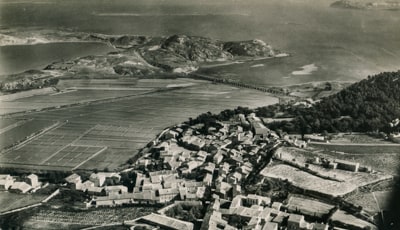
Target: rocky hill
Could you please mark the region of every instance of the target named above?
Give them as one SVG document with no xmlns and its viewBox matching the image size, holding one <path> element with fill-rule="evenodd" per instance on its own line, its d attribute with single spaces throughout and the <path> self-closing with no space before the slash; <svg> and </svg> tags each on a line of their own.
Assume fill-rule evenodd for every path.
<svg viewBox="0 0 400 230">
<path fill-rule="evenodd" d="M 79 37 L 84 41 L 93 41 L 106 43 L 117 48 L 117 51 L 102 55 L 84 57 L 73 60 L 57 62 L 49 65 L 45 68 L 46 73 L 51 73 L 49 77 L 68 78 L 102 78 L 125 77 L 148 77 L 153 75 L 168 74 L 185 74 L 197 70 L 200 64 L 205 62 L 226 61 L 243 58 L 254 57 L 273 57 L 276 53 L 271 46 L 262 41 L 258 40 L 231 42 L 226 42 L 203 37 L 194 36 L 178 35 L 163 37 L 153 37 L 130 35 L 115 36 L 98 34 L 84 35 L 80 34 Z M 17 75 L 8 76 L 5 81 L 1 83 L 0 90 L 10 92 L 23 90 L 27 87 L 12 87 L 19 84 L 10 84 L 17 79 L 32 78 L 29 72 Z M 33 88 L 42 86 L 34 85 Z M 53 37 L 55 33 L 50 33 Z"/>
</svg>

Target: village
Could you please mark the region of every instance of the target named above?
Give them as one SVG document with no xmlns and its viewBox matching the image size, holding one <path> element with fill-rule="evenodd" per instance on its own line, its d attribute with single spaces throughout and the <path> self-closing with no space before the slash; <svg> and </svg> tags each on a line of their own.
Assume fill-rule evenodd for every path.
<svg viewBox="0 0 400 230">
<path fill-rule="evenodd" d="M 307 229 L 312 230 L 335 229 L 375 229 L 374 217 L 363 211 L 361 207 L 357 207 L 344 201 L 345 196 L 357 192 L 359 188 L 393 178 L 375 171 L 356 162 L 311 156 L 304 153 L 310 140 L 325 142 L 324 137 L 317 135 L 307 135 L 307 142 L 295 136 L 278 134 L 265 126 L 262 119 L 252 113 L 247 115 L 237 114 L 226 121 L 220 121 L 205 115 L 200 119 L 193 120 L 166 129 L 142 150 L 139 158 L 128 167 L 120 172 L 94 172 L 84 179 L 76 172 L 66 177 L 62 189 L 82 192 L 88 198 L 83 202 L 73 205 L 81 209 L 89 209 L 135 205 L 156 206 L 161 208 L 158 212 L 132 220 L 126 220 L 123 224 L 134 229 L 139 226 L 149 230 L 155 227 L 163 229 L 250 229 L 274 230 L 283 229 L 294 230 Z M 15 181 L 11 175 L 1 175 L 0 184 L 2 190 L 21 193 L 33 193 L 42 186 L 36 175 L 31 174 L 22 181 Z M 278 193 L 271 188 L 263 190 L 262 186 L 269 183 L 284 184 L 288 186 L 285 193 Z M 130 179 L 131 186 L 123 185 L 122 174 L 131 175 Z M 190 222 L 187 217 L 190 209 Z"/>
</svg>

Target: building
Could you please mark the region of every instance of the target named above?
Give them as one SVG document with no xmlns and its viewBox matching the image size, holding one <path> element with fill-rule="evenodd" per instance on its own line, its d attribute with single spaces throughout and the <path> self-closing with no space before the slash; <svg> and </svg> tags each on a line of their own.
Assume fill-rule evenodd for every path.
<svg viewBox="0 0 400 230">
<path fill-rule="evenodd" d="M 312 226 L 312 230 L 327 230 L 329 229 L 329 225 L 320 223 L 313 223 Z"/>
<path fill-rule="evenodd" d="M 222 153 L 221 152 L 217 152 L 214 156 L 213 158 L 213 162 L 216 164 L 220 164 L 222 161 L 224 157 Z"/>
<path fill-rule="evenodd" d="M 7 174 L 0 174 L 0 190 L 7 190 L 13 185 L 14 181 L 13 177 Z"/>
<path fill-rule="evenodd" d="M 271 206 L 273 209 L 280 211 L 281 207 L 282 207 L 282 203 L 280 202 L 273 202 Z"/>
<path fill-rule="evenodd" d="M 105 191 L 103 187 L 99 187 L 95 186 L 93 187 L 88 187 L 86 190 L 89 195 L 103 196 L 106 195 Z"/>
<path fill-rule="evenodd" d="M 102 174 L 96 173 L 92 173 L 89 178 L 89 180 L 93 182 L 96 187 L 102 187 L 104 185 L 106 178 L 106 176 Z"/>
<path fill-rule="evenodd" d="M 192 230 L 194 226 L 193 223 L 179 220 L 177 219 L 153 213 L 146 216 L 142 217 L 137 220 L 138 223 L 143 223 L 152 226 L 156 227 L 156 229 L 160 229 L 181 230 Z M 126 222 L 127 225 L 130 225 L 135 226 L 135 223 Z"/>
<path fill-rule="evenodd" d="M 71 188 L 72 189 L 80 189 L 82 184 L 81 178 L 77 173 L 76 175 L 75 173 L 65 178 L 65 180 Z"/>
<path fill-rule="evenodd" d="M 294 214 L 290 214 L 288 219 L 287 226 L 287 230 L 299 230 L 305 228 L 307 226 L 307 222 L 305 222 L 304 217 L 303 215 Z"/>
<path fill-rule="evenodd" d="M 336 164 L 337 162 L 337 167 L 335 168 L 340 169 L 354 172 L 358 172 L 360 165 L 359 163 L 336 159 L 335 162 Z"/>
<path fill-rule="evenodd" d="M 326 140 L 325 136 L 318 135 L 312 134 L 308 134 L 304 135 L 304 140 L 312 141 L 317 142 L 326 142 Z"/>
<path fill-rule="evenodd" d="M 278 230 L 278 224 L 276 223 L 270 222 L 266 222 L 263 227 L 262 230 Z"/>
<path fill-rule="evenodd" d="M 36 188 L 40 185 L 39 184 L 38 176 L 34 174 L 31 174 L 27 176 L 26 179 L 26 183 L 28 183 L 31 187 Z"/>
<path fill-rule="evenodd" d="M 253 194 L 249 194 L 248 196 L 244 198 L 245 204 L 249 206 L 254 205 L 269 206 L 271 202 L 271 199 L 268 197 L 260 196 Z"/>
<path fill-rule="evenodd" d="M 179 189 L 177 188 L 171 188 L 169 189 L 160 189 L 158 190 L 159 200 L 160 203 L 166 203 L 171 201 L 176 198 L 179 194 Z"/>
<path fill-rule="evenodd" d="M 32 188 L 30 185 L 24 182 L 16 182 L 11 186 L 10 191 L 18 193 L 25 193 L 29 192 Z"/>
<path fill-rule="evenodd" d="M 81 190 L 85 192 L 89 189 L 88 188 L 94 187 L 94 183 L 92 181 L 88 180 L 84 182 L 83 182 L 80 189 Z"/>
<path fill-rule="evenodd" d="M 203 179 L 204 184 L 210 186 L 212 184 L 212 180 L 213 178 L 212 174 L 208 173 L 207 173 L 205 177 Z"/>
<path fill-rule="evenodd" d="M 121 185 L 117 185 L 115 186 L 106 186 L 104 190 L 105 190 L 106 195 L 121 194 L 126 193 L 128 192 L 128 188 L 125 186 Z"/>
<path fill-rule="evenodd" d="M 229 224 L 227 221 L 222 218 L 222 214 L 220 212 L 216 211 L 212 211 L 210 214 L 206 214 L 205 219 L 201 227 L 202 230 L 210 229 L 221 230 L 236 230 L 236 228 L 230 225 Z"/>
<path fill-rule="evenodd" d="M 182 142 L 184 143 L 186 147 L 192 150 L 197 150 L 197 151 L 201 149 L 205 146 L 205 141 L 195 136 L 191 135 L 187 135 L 182 138 Z"/>
</svg>

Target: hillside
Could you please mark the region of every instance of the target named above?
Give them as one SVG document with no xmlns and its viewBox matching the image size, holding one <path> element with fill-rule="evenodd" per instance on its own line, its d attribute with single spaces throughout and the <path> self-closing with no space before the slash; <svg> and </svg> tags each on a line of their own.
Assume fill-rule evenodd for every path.
<svg viewBox="0 0 400 230">
<path fill-rule="evenodd" d="M 303 106 L 283 105 L 274 105 L 267 107 L 258 109 L 257 113 L 261 116 L 290 117 L 294 117 L 294 119 L 269 124 L 271 128 L 278 129 L 288 132 L 307 133 L 329 131 L 327 132 L 348 131 L 366 132 L 379 130 L 386 132 L 397 131 L 400 126 L 391 127 L 389 123 L 400 117 L 400 71 L 396 72 L 386 72 L 371 76 L 342 90 L 338 93 L 325 98 L 311 107 L 307 108 Z"/>
<path fill-rule="evenodd" d="M 372 1 L 368 0 L 340 0 L 331 4 L 332 7 L 348 9 L 357 9 L 370 10 L 374 9 L 389 10 L 399 10 L 400 8 L 400 2 L 397 0 L 392 0 L 388 1 L 384 0 L 376 0 Z"/>
<path fill-rule="evenodd" d="M 260 40 L 256 40 L 227 42 L 197 36 L 175 35 L 163 37 L 153 37 L 130 35 L 102 35 L 98 34 L 84 35 L 75 36 L 69 35 L 69 37 L 79 38 L 83 41 L 100 42 L 108 44 L 118 49 L 114 52 L 102 55 L 82 57 L 77 59 L 57 62 L 50 64 L 44 69 L 44 73 L 40 74 L 40 78 L 52 77 L 63 78 L 108 78 L 131 77 L 140 78 L 156 76 L 160 76 L 160 74 L 185 74 L 197 70 L 200 64 L 205 62 L 226 61 L 237 59 L 253 57 L 274 57 L 276 52 L 271 46 Z M 13 92 L 46 86 L 45 85 L 35 84 L 26 84 L 22 88 L 20 80 L 37 78 L 39 76 L 32 76 L 29 71 L 21 74 L 6 76 L 5 80 L 0 85 L 0 90 L 4 92 Z M 48 40 L 55 39 L 55 33 L 45 33 L 44 37 Z"/>
</svg>

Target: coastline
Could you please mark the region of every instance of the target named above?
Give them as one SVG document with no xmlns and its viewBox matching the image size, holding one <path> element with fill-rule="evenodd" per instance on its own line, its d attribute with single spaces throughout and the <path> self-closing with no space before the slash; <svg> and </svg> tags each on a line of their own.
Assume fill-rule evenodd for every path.
<svg viewBox="0 0 400 230">
<path fill-rule="evenodd" d="M 276 58 L 280 58 L 291 57 L 291 55 L 286 53 L 282 53 L 274 56 L 260 57 L 242 57 L 231 60 L 224 61 L 220 63 L 212 63 L 208 64 L 206 63 L 202 65 L 199 66 L 199 69 L 208 69 L 216 67 L 233 65 L 236 64 L 242 64 L 248 62 L 258 61 L 272 59 Z"/>
</svg>

